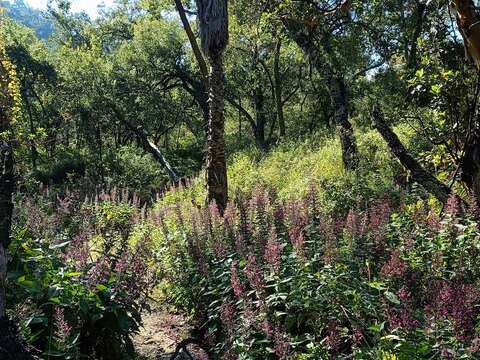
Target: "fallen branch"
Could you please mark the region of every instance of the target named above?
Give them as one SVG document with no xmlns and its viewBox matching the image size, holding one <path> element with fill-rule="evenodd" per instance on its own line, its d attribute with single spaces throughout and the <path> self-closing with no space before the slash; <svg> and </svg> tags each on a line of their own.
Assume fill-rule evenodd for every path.
<svg viewBox="0 0 480 360">
<path fill-rule="evenodd" d="M 175 351 L 170 358 L 170 360 L 176 360 L 177 358 L 182 352 L 186 354 L 191 360 L 195 359 L 190 353 L 187 348 L 187 346 L 193 344 L 199 346 L 200 348 L 205 350 L 204 348 L 205 344 L 201 340 L 194 338 L 188 338 L 186 339 L 181 341 L 176 347 Z"/>
</svg>

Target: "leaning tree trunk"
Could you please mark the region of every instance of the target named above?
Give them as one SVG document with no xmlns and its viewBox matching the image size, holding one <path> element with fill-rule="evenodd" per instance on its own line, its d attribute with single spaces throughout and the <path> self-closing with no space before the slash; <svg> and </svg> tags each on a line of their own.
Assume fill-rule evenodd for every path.
<svg viewBox="0 0 480 360">
<path fill-rule="evenodd" d="M 198 16 L 202 51 L 209 60 L 210 64 L 209 81 L 209 108 L 210 106 L 207 146 L 207 199 L 208 203 L 215 202 L 219 210 L 222 215 L 227 205 L 228 193 L 224 133 L 224 84 L 223 53 L 228 43 L 229 36 L 228 31 L 228 0 L 196 0 L 198 12 Z"/>
<path fill-rule="evenodd" d="M 111 108 L 118 120 L 134 133 L 142 147 L 146 152 L 150 153 L 153 157 L 162 167 L 169 177 L 170 181 L 174 184 L 178 184 L 181 180 L 179 176 L 174 168 L 169 162 L 163 154 L 155 143 L 150 139 L 148 134 L 144 128 L 140 126 L 136 126 L 129 121 L 126 117 L 124 113 L 113 103 L 111 103 Z"/>
<path fill-rule="evenodd" d="M 421 185 L 443 203 L 446 203 L 451 193 L 451 189 L 445 184 L 440 181 L 433 175 L 422 167 L 408 152 L 397 136 L 388 125 L 385 121 L 382 113 L 378 106 L 375 106 L 372 111 L 372 117 L 375 126 L 393 153 L 399 160 L 404 167 L 410 171 L 413 180 Z"/>
<path fill-rule="evenodd" d="M 209 111 L 207 89 L 208 85 L 208 69 L 206 61 L 197 42 L 195 35 L 191 27 L 185 10 L 181 0 L 174 0 L 179 15 L 183 26 L 202 76 L 202 82 L 192 78 L 184 71 L 179 69 L 178 74 L 187 92 L 191 94 L 201 108 L 204 120 L 204 128 L 205 128 L 207 137 L 208 137 L 208 133 Z"/>
</svg>

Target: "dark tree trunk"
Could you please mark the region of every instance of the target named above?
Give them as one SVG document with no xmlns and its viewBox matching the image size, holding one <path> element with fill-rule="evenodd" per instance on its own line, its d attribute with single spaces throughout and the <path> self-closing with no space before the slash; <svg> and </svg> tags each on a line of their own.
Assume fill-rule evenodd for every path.
<svg viewBox="0 0 480 360">
<path fill-rule="evenodd" d="M 220 52 L 218 55 L 210 57 L 209 96 L 210 112 L 208 132 L 207 167 L 207 189 L 208 193 L 207 202 L 215 201 L 221 213 L 225 210 L 228 201 L 227 178 L 224 132 L 224 78 L 222 56 Z"/>
<path fill-rule="evenodd" d="M 417 41 L 420 36 L 422 32 L 427 6 L 423 1 L 417 0 L 417 4 L 415 16 L 415 25 L 411 40 L 411 43 L 408 50 L 407 65 L 408 69 L 417 69 L 418 57 L 417 53 L 418 45 Z"/>
<path fill-rule="evenodd" d="M 475 197 L 475 201 L 480 204 L 480 129 L 476 129 L 473 133 L 469 142 L 465 149 L 465 153 L 462 159 L 460 164 L 462 173 L 461 174 L 462 180 L 467 186 L 471 192 Z"/>
<path fill-rule="evenodd" d="M 446 185 L 438 180 L 434 175 L 424 169 L 408 152 L 395 133 L 391 129 L 385 121 L 383 114 L 377 106 L 373 108 L 372 115 L 375 126 L 383 138 L 387 143 L 393 153 L 399 160 L 404 167 L 410 171 L 412 179 L 421 185 L 443 203 L 446 203 L 451 193 L 451 189 Z"/>
<path fill-rule="evenodd" d="M 283 103 L 282 82 L 280 70 L 280 58 L 281 44 L 281 40 L 278 40 L 276 45 L 274 63 L 274 79 L 275 95 L 276 109 L 277 119 L 279 126 L 280 137 L 284 137 L 286 134 L 286 130 L 284 116 L 283 107 Z"/>
<path fill-rule="evenodd" d="M 329 90 L 332 106 L 334 109 L 334 119 L 338 129 L 342 150 L 342 157 L 345 168 L 349 170 L 355 170 L 358 166 L 358 153 L 353 128 L 349 120 L 348 103 L 348 96 L 346 87 L 343 79 L 332 72 L 330 68 L 325 72 L 329 86 Z"/>
<path fill-rule="evenodd" d="M 323 74 L 327 82 L 329 95 L 332 107 L 334 110 L 334 119 L 339 132 L 342 149 L 342 156 L 344 167 L 348 170 L 355 170 L 358 166 L 358 154 L 355 137 L 352 126 L 349 120 L 347 87 L 343 78 L 340 74 L 336 73 L 328 58 L 322 54 L 315 44 L 311 35 L 304 29 L 303 25 L 293 20 L 284 19 L 283 22 L 291 37 L 296 43 L 307 55 L 312 64 L 320 74 Z M 324 47 L 329 51 L 329 44 L 325 41 Z"/>
<path fill-rule="evenodd" d="M 0 144 L 0 318 L 5 317 L 6 301 L 6 283 L 7 261 L 7 256 L 6 252 L 10 242 L 10 238 L 11 220 L 13 207 L 12 196 L 14 188 L 13 153 L 10 145 L 2 141 Z"/>
<path fill-rule="evenodd" d="M 255 138 L 257 144 L 260 149 L 265 150 L 266 148 L 265 133 L 266 117 L 264 103 L 265 105 L 265 98 L 263 92 L 261 88 L 257 87 L 254 91 L 253 98 L 256 119 L 255 126 L 252 130 L 253 130 Z"/>
<path fill-rule="evenodd" d="M 28 115 L 29 119 L 30 129 L 30 134 L 33 136 L 35 133 L 35 128 L 34 124 L 32 111 L 30 103 L 27 96 L 25 96 L 25 101 Z M 38 152 L 35 146 L 35 144 L 34 140 L 31 140 L 30 146 L 31 154 L 32 166 L 33 170 L 37 170 L 37 164 Z"/>
<path fill-rule="evenodd" d="M 6 318 L 0 318 L 0 360 L 32 360 L 36 359 L 28 352 L 25 345 L 19 340 L 19 336 L 17 326 L 11 321 Z"/>
</svg>

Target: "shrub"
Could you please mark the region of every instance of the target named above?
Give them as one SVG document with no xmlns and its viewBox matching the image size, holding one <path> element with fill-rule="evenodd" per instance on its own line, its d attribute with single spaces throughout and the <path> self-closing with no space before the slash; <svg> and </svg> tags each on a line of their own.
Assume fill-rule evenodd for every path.
<svg viewBox="0 0 480 360">
<path fill-rule="evenodd" d="M 177 266 L 163 268 L 164 274 L 175 279 L 175 291 L 170 293 L 175 304 L 188 309 L 202 321 L 206 339 L 210 341 L 213 349 L 221 358 L 258 359 L 296 358 L 301 359 L 372 359 L 474 358 L 479 352 L 479 272 L 475 263 L 480 247 L 479 227 L 473 214 L 461 214 L 459 205 L 452 199 L 442 218 L 437 218 L 426 203 L 408 204 L 380 197 L 361 202 L 343 215 L 322 212 L 317 190 L 310 190 L 307 196 L 299 200 L 285 201 L 261 188 L 256 188 L 251 197 L 240 197 L 228 207 L 224 218 L 220 217 L 215 207 L 201 208 L 193 207 L 187 217 L 173 207 L 163 209 L 164 239 L 160 247 L 164 258 L 175 259 Z"/>
<path fill-rule="evenodd" d="M 13 315 L 19 320 L 24 338 L 45 356 L 50 358 L 75 359 L 85 356 L 101 359 L 119 359 L 134 354 L 131 337 L 139 328 L 141 320 L 140 314 L 150 290 L 155 284 L 156 272 L 149 267 L 149 262 L 152 257 L 149 238 L 147 234 L 134 245 L 130 245 L 128 239 L 135 224 L 141 222 L 141 211 L 125 191 L 123 194 L 113 191 L 109 193 L 102 193 L 93 201 L 81 200 L 78 194 L 71 194 L 63 198 L 38 197 L 36 202 L 23 202 L 28 206 L 17 213 L 13 239 L 10 249 L 11 259 L 9 278 L 9 302 L 14 310 Z M 35 227 L 30 226 L 36 221 L 42 223 Z"/>
</svg>

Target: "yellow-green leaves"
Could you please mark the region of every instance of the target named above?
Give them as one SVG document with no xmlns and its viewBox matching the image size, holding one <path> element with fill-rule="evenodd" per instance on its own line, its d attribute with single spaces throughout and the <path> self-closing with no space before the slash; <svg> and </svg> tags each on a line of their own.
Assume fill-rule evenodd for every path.
<svg viewBox="0 0 480 360">
<path fill-rule="evenodd" d="M 3 114 L 0 114 L 0 135 L 2 137 L 9 137 L 8 129 L 9 125 L 15 124 L 21 118 L 21 95 L 20 86 L 17 77 L 17 72 L 15 67 L 8 57 L 5 45 L 5 38 L 3 30 L 4 29 L 2 12 L 0 12 L 0 105 L 3 109 Z"/>
</svg>

